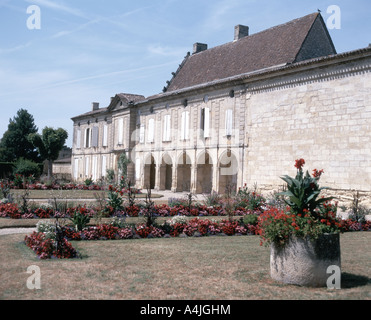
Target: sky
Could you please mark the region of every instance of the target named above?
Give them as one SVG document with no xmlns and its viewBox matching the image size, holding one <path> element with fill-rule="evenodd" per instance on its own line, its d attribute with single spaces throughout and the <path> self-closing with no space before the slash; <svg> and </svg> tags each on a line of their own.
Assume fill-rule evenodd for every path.
<svg viewBox="0 0 371 320">
<path fill-rule="evenodd" d="M 72 117 L 90 111 L 92 102 L 99 102 L 101 107 L 107 107 L 111 97 L 118 93 L 129 93 L 147 96 L 160 93 L 187 53 L 192 51 L 194 42 L 207 43 L 209 48 L 233 41 L 234 25 L 248 25 L 252 34 L 320 10 L 325 22 L 331 27 L 329 31 L 338 53 L 364 48 L 371 44 L 371 1 L 367 0 L 309 0 L 286 0 L 282 1 L 264 0 L 110 0 L 0 0 L 0 138 L 7 129 L 9 122 L 16 114 L 19 109 L 25 109 L 32 115 L 40 133 L 44 127 L 63 128 L 70 133 L 66 145 L 72 148 Z M 340 11 L 327 11 L 334 4 Z"/>
</svg>

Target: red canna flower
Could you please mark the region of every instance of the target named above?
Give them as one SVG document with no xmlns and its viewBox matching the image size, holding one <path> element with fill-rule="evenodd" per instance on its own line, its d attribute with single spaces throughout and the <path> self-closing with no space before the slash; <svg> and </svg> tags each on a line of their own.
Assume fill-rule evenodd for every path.
<svg viewBox="0 0 371 320">
<path fill-rule="evenodd" d="M 312 174 L 314 178 L 320 178 L 320 177 L 324 172 L 324 170 L 319 170 L 319 171 L 316 169 L 314 169 L 313 172 L 313 174 Z"/>
<path fill-rule="evenodd" d="M 299 170 L 301 170 L 305 163 L 305 160 L 303 159 L 299 159 L 295 161 L 295 167 Z"/>
</svg>

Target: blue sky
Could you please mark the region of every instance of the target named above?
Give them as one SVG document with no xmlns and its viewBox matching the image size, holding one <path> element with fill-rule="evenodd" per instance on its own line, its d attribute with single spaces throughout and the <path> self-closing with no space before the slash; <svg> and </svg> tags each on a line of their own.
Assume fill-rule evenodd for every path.
<svg viewBox="0 0 371 320">
<path fill-rule="evenodd" d="M 234 26 L 238 24 L 249 25 L 251 34 L 320 10 L 325 21 L 332 15 L 327 13 L 328 6 L 337 5 L 341 10 L 341 28 L 329 30 L 338 53 L 366 47 L 371 43 L 371 0 L 335 0 L 329 1 L 317 0 L 303 1 L 291 0 L 283 1 L 261 0 L 148 0 L 125 1 L 111 0 L 88 1 L 84 0 L 0 0 L 0 138 L 7 129 L 9 121 L 21 107 L 33 115 L 40 132 L 45 126 L 62 127 L 69 132 L 68 146 L 72 146 L 72 117 L 91 110 L 91 102 L 99 102 L 101 107 L 107 107 L 111 96 L 121 92 L 139 94 L 147 96 L 161 92 L 164 86 L 195 42 L 207 43 L 210 48 L 233 40 Z M 31 4 L 40 7 L 41 28 L 30 30 L 27 26 L 27 20 L 30 16 L 26 11 Z"/>
</svg>

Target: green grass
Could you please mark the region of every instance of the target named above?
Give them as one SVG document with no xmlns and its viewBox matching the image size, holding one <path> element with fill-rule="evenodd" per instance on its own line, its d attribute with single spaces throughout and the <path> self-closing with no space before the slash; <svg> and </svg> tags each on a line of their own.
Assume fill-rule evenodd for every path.
<svg viewBox="0 0 371 320">
<path fill-rule="evenodd" d="M 249 299 L 260 300 L 275 299 L 298 300 L 354 299 L 365 300 L 371 299 L 371 252 L 367 249 L 371 241 L 371 232 L 355 232 L 341 235 L 342 265 L 342 290 L 329 290 L 325 288 L 306 288 L 278 283 L 272 280 L 269 275 L 269 249 L 259 245 L 260 239 L 256 236 L 249 236 L 155 239 L 73 242 L 74 247 L 82 254 L 83 259 L 63 260 L 39 260 L 32 251 L 23 244 L 24 234 L 0 236 L 1 257 L 0 262 L 0 299 L 133 299 L 137 300 L 148 299 L 170 300 L 175 299 L 207 300 L 224 299 L 245 300 Z M 26 282 L 29 275 L 26 271 L 29 265 L 38 265 L 41 271 L 41 290 L 27 290 Z"/>
</svg>

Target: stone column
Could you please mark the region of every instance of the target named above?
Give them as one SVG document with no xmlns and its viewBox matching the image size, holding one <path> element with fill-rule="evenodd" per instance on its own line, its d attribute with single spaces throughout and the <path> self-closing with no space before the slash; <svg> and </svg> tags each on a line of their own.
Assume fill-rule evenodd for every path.
<svg viewBox="0 0 371 320">
<path fill-rule="evenodd" d="M 172 169 L 172 184 L 171 191 L 173 192 L 177 192 L 177 174 L 178 172 L 177 167 L 174 162 Z"/>
<path fill-rule="evenodd" d="M 195 163 L 194 162 L 191 166 L 191 181 L 190 192 L 196 194 L 197 190 L 197 164 Z"/>
</svg>

